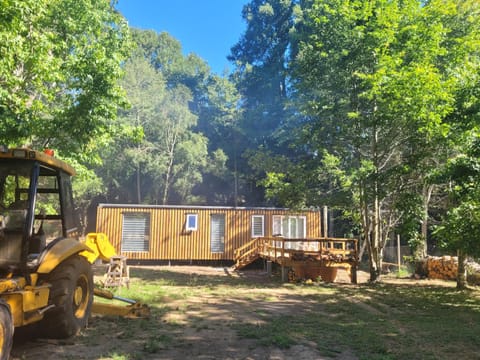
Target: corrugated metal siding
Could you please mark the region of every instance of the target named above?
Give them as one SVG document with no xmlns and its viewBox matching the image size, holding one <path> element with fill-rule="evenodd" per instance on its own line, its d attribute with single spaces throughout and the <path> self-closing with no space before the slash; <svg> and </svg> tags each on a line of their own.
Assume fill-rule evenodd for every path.
<svg viewBox="0 0 480 360">
<path fill-rule="evenodd" d="M 307 237 L 321 237 L 320 213 L 316 211 L 293 212 L 284 209 L 264 208 L 239 208 L 213 207 L 137 206 L 100 204 L 97 213 L 97 232 L 105 233 L 119 253 L 131 259 L 144 260 L 234 260 L 234 250 L 251 240 L 251 215 L 263 215 L 265 219 L 265 236 L 272 236 L 273 215 L 302 215 L 307 217 Z M 144 213 L 150 213 L 149 251 L 121 251 L 123 219 L 123 213 Z M 211 215 L 216 214 L 225 214 L 225 232 L 224 253 L 211 252 L 210 240 L 211 236 L 210 227 Z M 198 214 L 198 231 L 185 231 L 186 214 Z"/>
</svg>

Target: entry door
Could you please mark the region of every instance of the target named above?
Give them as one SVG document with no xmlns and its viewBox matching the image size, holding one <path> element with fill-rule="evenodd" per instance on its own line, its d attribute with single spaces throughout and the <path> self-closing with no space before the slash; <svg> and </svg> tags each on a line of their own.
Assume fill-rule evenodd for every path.
<svg viewBox="0 0 480 360">
<path fill-rule="evenodd" d="M 210 227 L 211 235 L 211 252 L 216 253 L 223 253 L 225 248 L 225 214 L 211 214 L 211 223 Z"/>
</svg>

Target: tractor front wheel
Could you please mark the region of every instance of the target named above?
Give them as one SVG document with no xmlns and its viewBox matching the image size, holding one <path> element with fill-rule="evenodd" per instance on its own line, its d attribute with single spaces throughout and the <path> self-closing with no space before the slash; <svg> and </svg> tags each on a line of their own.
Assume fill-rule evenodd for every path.
<svg viewBox="0 0 480 360">
<path fill-rule="evenodd" d="M 9 305 L 1 299 L 0 301 L 0 360 L 8 360 L 9 358 L 10 352 L 12 345 L 14 329 L 13 320 Z"/>
<path fill-rule="evenodd" d="M 54 338 L 66 338 L 77 334 L 82 328 L 86 327 L 90 314 L 93 298 L 93 275 L 90 263 L 82 256 L 76 255 L 69 258 L 55 268 L 48 276 L 48 281 L 51 285 L 49 304 L 55 307 L 46 313 L 42 325 L 42 332 L 45 331 L 48 336 Z"/>
</svg>

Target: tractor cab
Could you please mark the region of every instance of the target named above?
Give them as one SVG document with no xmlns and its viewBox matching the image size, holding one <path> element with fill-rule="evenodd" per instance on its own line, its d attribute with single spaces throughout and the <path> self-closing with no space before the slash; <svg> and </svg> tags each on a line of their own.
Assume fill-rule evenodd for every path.
<svg viewBox="0 0 480 360">
<path fill-rule="evenodd" d="M 66 338 L 78 333 L 86 325 L 92 309 L 94 288 L 91 263 L 98 257 L 109 258 L 116 252 L 103 234 L 88 234 L 96 236 L 86 238 L 96 241 L 86 243 L 79 241 L 79 230 L 71 186 L 71 178 L 75 173 L 74 169 L 64 162 L 54 157 L 52 153 L 46 153 L 23 148 L 9 149 L 0 146 L 0 359 L 7 359 L 11 348 L 14 328 L 36 323 L 44 336 L 58 338 Z M 145 307 L 137 303 L 128 308 L 114 313 L 128 316 L 132 314 L 146 313 Z M 112 293 L 99 292 L 100 297 L 115 298 Z M 112 313 L 112 308 L 102 308 L 103 313 Z M 133 300 L 117 298 L 134 304 Z"/>
<path fill-rule="evenodd" d="M 23 273 L 35 271 L 40 259 L 48 247 L 53 246 L 55 242 L 63 238 L 78 236 L 78 226 L 75 215 L 71 187 L 70 178 L 75 172 L 69 165 L 45 153 L 22 148 L 18 149 L 0 149 L 0 273 Z"/>
</svg>

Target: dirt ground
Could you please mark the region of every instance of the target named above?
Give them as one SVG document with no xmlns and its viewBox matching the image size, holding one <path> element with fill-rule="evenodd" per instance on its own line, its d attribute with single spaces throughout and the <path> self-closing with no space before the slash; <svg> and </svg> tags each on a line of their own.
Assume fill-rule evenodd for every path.
<svg viewBox="0 0 480 360">
<path fill-rule="evenodd" d="M 243 287 L 233 294 L 218 296 L 207 291 L 190 297 L 168 301 L 168 310 L 153 309 L 151 318 L 147 320 L 137 319 L 113 319 L 96 316 L 92 317 L 86 330 L 75 338 L 64 340 L 16 337 L 10 360 L 33 359 L 104 359 L 124 360 L 145 359 L 263 359 L 275 360 L 290 359 L 300 360 L 315 359 L 330 359 L 321 356 L 317 350 L 316 344 L 307 342 L 294 345 L 288 348 L 279 348 L 272 346 L 258 346 L 257 340 L 239 337 L 234 324 L 248 323 L 253 324 L 262 321 L 258 314 L 289 314 L 300 309 L 305 312 L 314 311 L 322 311 L 321 304 L 305 301 L 302 295 L 294 292 L 283 286 L 267 286 Z M 267 284 L 270 280 L 263 271 L 254 270 L 237 273 L 228 268 L 219 268 L 192 266 L 151 267 L 152 271 L 165 271 L 178 273 L 180 277 L 194 274 L 199 277 L 241 277 L 253 284 Z M 336 360 L 352 360 L 357 359 L 349 349 L 335 355 Z M 350 286 L 346 273 L 339 271 L 336 286 Z M 368 278 L 366 273 L 358 272 L 358 282 L 366 282 Z"/>
</svg>

